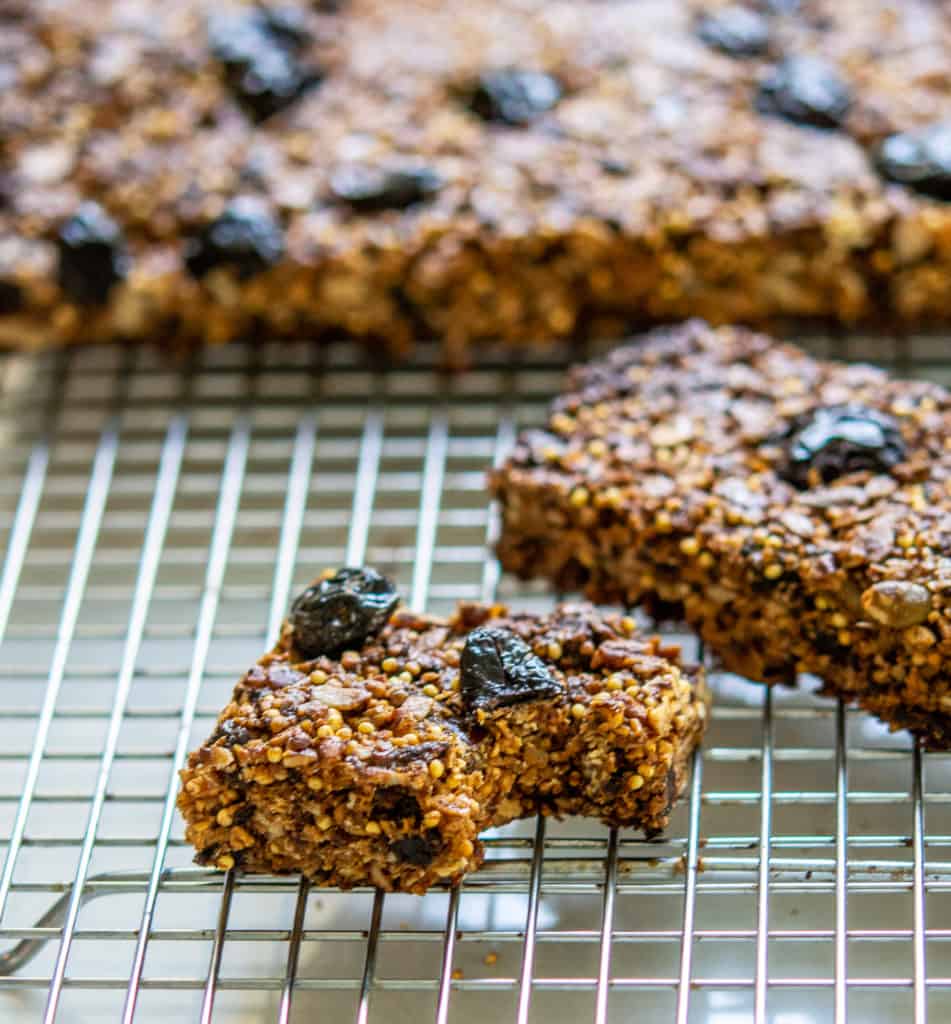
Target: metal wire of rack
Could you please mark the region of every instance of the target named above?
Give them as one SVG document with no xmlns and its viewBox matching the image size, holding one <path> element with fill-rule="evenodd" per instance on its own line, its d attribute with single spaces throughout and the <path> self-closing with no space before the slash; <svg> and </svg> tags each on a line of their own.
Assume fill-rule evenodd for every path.
<svg viewBox="0 0 951 1024">
<path fill-rule="evenodd" d="M 718 673 L 713 725 L 667 837 L 650 842 L 585 821 L 518 823 L 490 834 L 488 863 L 459 888 L 418 897 L 315 889 L 296 879 L 237 876 L 194 868 L 174 808 L 176 773 L 190 747 L 206 734 L 237 677 L 275 634 L 290 595 L 324 565 L 368 561 L 397 577 L 413 606 L 443 611 L 459 599 L 500 597 L 513 605 L 540 608 L 553 600 L 543 589 L 502 578 L 488 552 L 496 526 L 485 500 L 483 468 L 504 454 L 518 428 L 538 422 L 567 362 L 562 350 L 514 363 L 490 353 L 467 376 L 445 381 L 424 352 L 411 366 L 388 372 L 367 367 L 354 350 L 259 344 L 205 351 L 186 366 L 171 366 L 152 350 L 97 349 L 4 357 L 0 363 L 0 718 L 0 843 L 0 1020 L 69 1022 L 321 1020 L 462 1022 L 479 1019 L 711 1022 L 923 1021 L 951 1018 L 951 928 L 942 927 L 951 880 L 950 756 L 925 753 L 856 712 L 799 690 L 770 690 Z M 876 360 L 947 381 L 951 375 L 945 338 L 809 340 L 820 352 Z"/>
</svg>

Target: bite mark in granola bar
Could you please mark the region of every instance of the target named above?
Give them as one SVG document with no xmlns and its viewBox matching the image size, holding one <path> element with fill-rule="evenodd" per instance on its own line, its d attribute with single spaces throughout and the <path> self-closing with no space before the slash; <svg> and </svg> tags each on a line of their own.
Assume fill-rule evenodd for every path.
<svg viewBox="0 0 951 1024">
<path fill-rule="evenodd" d="M 632 619 L 600 615 L 590 605 L 562 606 L 544 617 L 510 613 L 502 606 L 462 605 L 449 621 L 400 611 L 362 644 L 331 656 L 303 654 L 292 621 L 286 622 L 279 643 L 242 678 L 211 736 L 188 759 L 178 803 L 200 863 L 260 872 L 302 872 L 318 883 L 420 892 L 441 881 L 456 881 L 482 862 L 481 831 L 530 814 L 590 815 L 608 824 L 657 832 L 667 823 L 671 803 L 684 788 L 690 755 L 699 740 L 706 719 L 706 694 L 699 670 L 681 666 L 676 649 L 636 635 Z M 479 647 L 478 670 L 492 677 L 489 689 L 471 677 L 472 647 Z M 484 660 L 483 642 L 488 634 L 493 652 Z"/>
</svg>

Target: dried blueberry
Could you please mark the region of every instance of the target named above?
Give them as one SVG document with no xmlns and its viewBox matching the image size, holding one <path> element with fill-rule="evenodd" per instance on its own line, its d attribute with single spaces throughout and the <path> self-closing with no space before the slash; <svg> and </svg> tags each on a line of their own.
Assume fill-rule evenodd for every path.
<svg viewBox="0 0 951 1024">
<path fill-rule="evenodd" d="M 814 409 L 794 419 L 784 439 L 786 462 L 781 471 L 785 478 L 800 488 L 810 487 L 813 477 L 826 484 L 844 475 L 861 471 L 886 473 L 905 458 L 906 450 L 897 422 L 886 414 L 857 404 Z"/>
<path fill-rule="evenodd" d="M 888 179 L 905 185 L 925 195 L 940 199 L 951 200 L 951 120 L 916 130 L 892 135 L 882 141 L 875 154 L 876 165 L 882 175 Z"/>
<path fill-rule="evenodd" d="M 632 168 L 630 163 L 622 159 L 614 157 L 608 156 L 600 159 L 599 164 L 603 172 L 614 177 L 625 177 L 631 174 Z"/>
<path fill-rule="evenodd" d="M 407 819 L 414 825 L 418 825 L 422 817 L 422 812 L 418 801 L 411 791 L 403 787 L 386 787 L 378 790 L 374 796 L 371 812 L 373 819 L 380 819 L 400 823 Z"/>
<path fill-rule="evenodd" d="M 212 14 L 208 20 L 208 34 L 212 54 L 224 67 L 228 82 L 239 101 L 256 121 L 263 120 L 287 107 L 309 88 L 319 83 L 323 76 L 320 69 L 302 62 L 299 52 L 309 39 L 305 25 L 296 11 L 286 8 L 271 9 L 251 6 L 238 11 Z"/>
<path fill-rule="evenodd" d="M 255 197 L 245 196 L 232 200 L 221 215 L 205 227 L 197 237 L 190 240 L 186 252 L 186 264 L 193 275 L 200 278 L 215 268 L 225 266 L 234 268 L 241 279 L 246 279 L 270 267 L 280 259 L 284 251 L 284 245 L 282 229 L 265 202 Z"/>
<path fill-rule="evenodd" d="M 772 69 L 760 85 L 756 98 L 757 109 L 763 113 L 780 116 L 797 123 L 823 129 L 834 129 L 841 125 L 850 105 L 851 99 L 848 87 L 834 66 L 816 56 L 793 56 L 786 59 Z"/>
<path fill-rule="evenodd" d="M 362 212 L 373 212 L 388 209 L 402 209 L 429 198 L 440 190 L 443 183 L 437 172 L 427 167 L 382 168 L 361 164 L 348 164 L 338 168 L 331 177 L 330 188 L 335 198 Z"/>
<path fill-rule="evenodd" d="M 295 599 L 289 616 L 294 629 L 294 642 L 299 651 L 307 657 L 333 656 L 347 649 L 359 648 L 369 638 L 377 634 L 384 626 L 399 602 L 399 596 L 393 583 L 374 570 L 366 568 L 346 568 L 308 588 Z"/>
<path fill-rule="evenodd" d="M 840 657 L 844 654 L 849 654 L 849 648 L 839 643 L 838 634 L 821 630 L 817 630 L 812 637 L 812 645 L 818 653 L 834 658 Z"/>
<path fill-rule="evenodd" d="M 738 5 L 730 5 L 702 16 L 697 23 L 697 33 L 702 42 L 733 57 L 750 57 L 760 55 L 766 51 L 770 42 L 769 23 L 763 15 L 746 7 Z"/>
<path fill-rule="evenodd" d="M 515 126 L 524 126 L 541 114 L 555 106 L 562 95 L 562 88 L 557 79 L 547 73 L 514 69 L 499 69 L 487 71 L 480 75 L 468 95 L 468 104 L 471 110 L 484 119 Z"/>
<path fill-rule="evenodd" d="M 428 867 L 436 857 L 443 845 L 441 837 L 435 829 L 429 829 L 422 835 L 411 836 L 394 841 L 390 845 L 390 849 L 404 862 L 420 867 Z"/>
<path fill-rule="evenodd" d="M 82 305 L 97 305 L 106 301 L 113 286 L 124 278 L 128 268 L 128 259 L 120 228 L 96 202 L 83 202 L 73 216 L 61 227 L 57 240 L 59 258 L 58 271 L 58 283 L 70 299 Z"/>
<path fill-rule="evenodd" d="M 232 718 L 228 718 L 218 724 L 212 736 L 211 741 L 221 738 L 225 738 L 232 744 L 237 744 L 241 745 L 247 743 L 250 738 L 250 733 L 246 727 L 237 723 Z"/>
<path fill-rule="evenodd" d="M 563 688 L 552 675 L 547 665 L 535 655 L 526 643 L 509 631 L 501 628 L 484 627 L 472 631 L 468 636 L 460 661 L 460 682 L 463 699 L 471 710 L 491 711 L 502 707 L 539 699 L 553 698 L 563 693 Z"/>
<path fill-rule="evenodd" d="M 23 307 L 24 299 L 23 290 L 16 282 L 2 279 L 0 279 L 0 315 L 6 315 L 18 312 Z"/>
</svg>

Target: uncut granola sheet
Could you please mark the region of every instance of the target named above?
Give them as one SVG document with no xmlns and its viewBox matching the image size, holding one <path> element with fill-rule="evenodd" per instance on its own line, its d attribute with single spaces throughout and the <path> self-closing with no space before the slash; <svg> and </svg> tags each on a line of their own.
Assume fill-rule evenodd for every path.
<svg viewBox="0 0 951 1024">
<path fill-rule="evenodd" d="M 674 0 L 598 3 L 588 0 L 286 0 L 258 6 L 237 1 L 6 0 L 0 9 L 0 343 L 28 347 L 92 340 L 149 339 L 170 347 L 242 336 L 362 338 L 377 351 L 399 356 L 419 337 L 439 337 L 449 363 L 463 362 L 471 342 L 489 338 L 511 344 L 620 333 L 630 323 L 698 315 L 722 322 L 806 316 L 869 325 L 947 323 L 951 314 L 951 163 L 946 156 L 951 88 L 951 11 L 932 0 L 811 0 L 734 4 Z"/>
</svg>

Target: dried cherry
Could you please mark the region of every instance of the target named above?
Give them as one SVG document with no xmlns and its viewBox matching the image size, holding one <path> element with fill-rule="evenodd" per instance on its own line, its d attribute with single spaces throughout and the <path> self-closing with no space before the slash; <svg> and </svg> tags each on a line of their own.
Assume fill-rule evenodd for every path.
<svg viewBox="0 0 951 1024">
<path fill-rule="evenodd" d="M 525 126 L 541 114 L 554 107 L 562 96 L 562 87 L 557 79 L 544 72 L 508 68 L 487 71 L 479 76 L 468 97 L 468 107 L 485 120 L 516 126 Z"/>
<path fill-rule="evenodd" d="M 779 116 L 796 123 L 822 129 L 835 129 L 841 126 L 851 103 L 849 88 L 835 67 L 820 57 L 808 55 L 789 56 L 774 68 L 761 84 L 756 97 L 756 106 L 760 112 Z"/>
<path fill-rule="evenodd" d="M 492 711 L 498 708 L 538 699 L 553 698 L 563 693 L 563 688 L 551 673 L 549 668 L 531 649 L 525 642 L 508 630 L 492 627 L 483 627 L 472 631 L 468 636 L 460 661 L 460 682 L 463 699 L 470 710 Z"/>
<path fill-rule="evenodd" d="M 358 648 L 382 629 L 399 602 L 399 595 L 393 583 L 381 574 L 370 568 L 344 568 L 334 575 L 309 587 L 297 597 L 292 606 L 290 615 L 296 648 L 306 657 L 334 656 L 345 650 Z"/>
<path fill-rule="evenodd" d="M 81 305 L 98 305 L 106 301 L 113 286 L 126 277 L 128 267 L 128 256 L 120 227 L 98 203 L 88 201 L 82 203 L 74 214 L 60 229 L 57 239 L 59 260 L 58 279 L 60 286 L 70 299 Z"/>
<path fill-rule="evenodd" d="M 813 475 L 826 484 L 844 475 L 860 471 L 887 473 L 905 458 L 906 450 L 897 422 L 889 415 L 866 407 L 853 404 L 819 408 L 803 414 L 792 422 L 783 443 L 787 460 L 781 475 L 799 488 L 809 487 Z"/>
<path fill-rule="evenodd" d="M 756 56 L 764 53 L 768 48 L 770 37 L 769 22 L 762 14 L 741 5 L 730 5 L 702 16 L 697 23 L 697 33 L 700 39 L 709 46 L 731 56 L 740 58 Z"/>
</svg>

